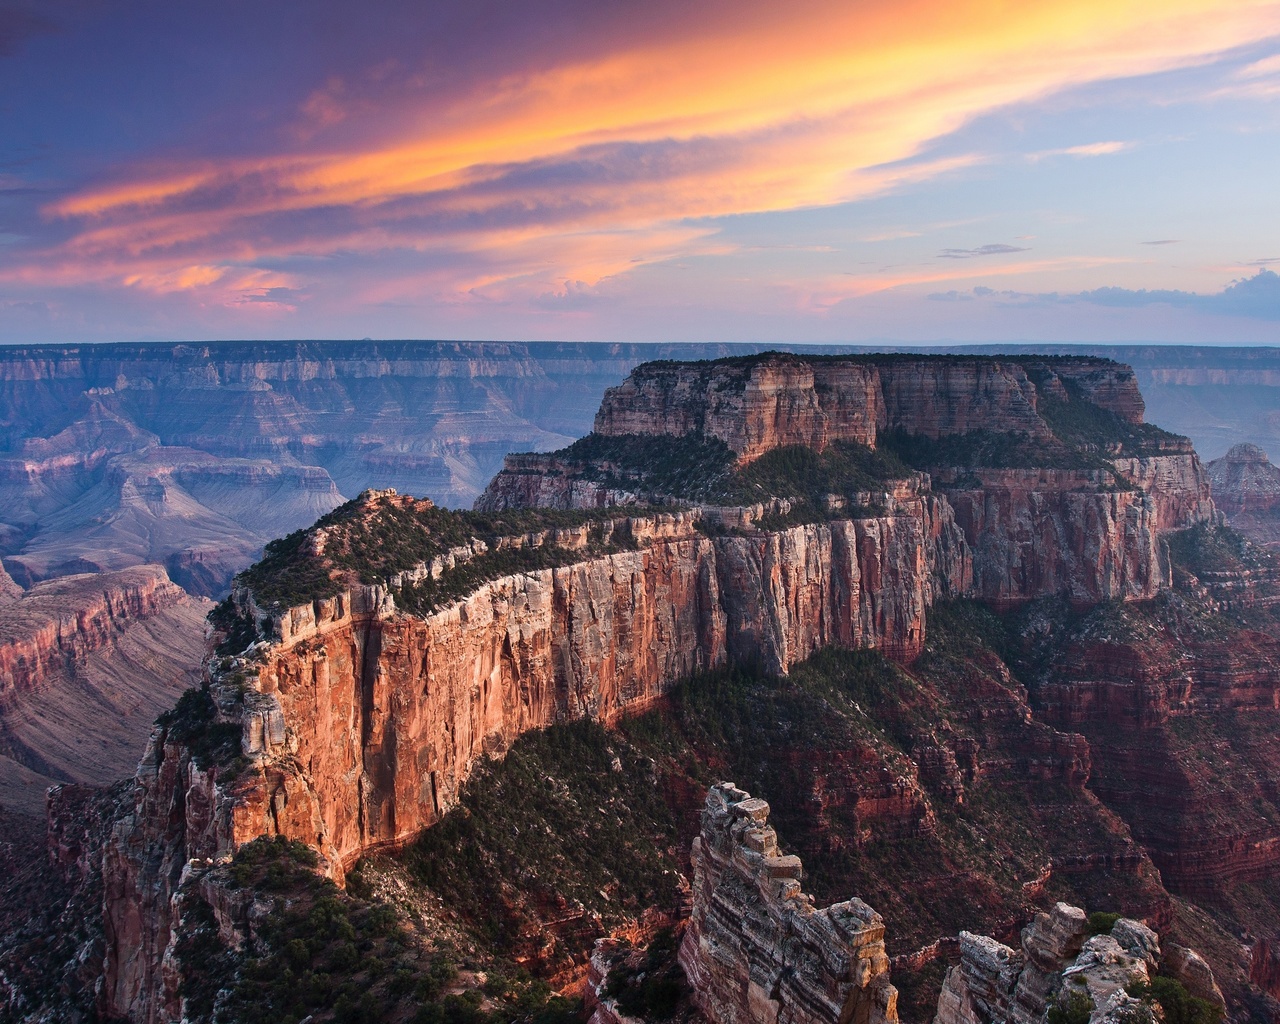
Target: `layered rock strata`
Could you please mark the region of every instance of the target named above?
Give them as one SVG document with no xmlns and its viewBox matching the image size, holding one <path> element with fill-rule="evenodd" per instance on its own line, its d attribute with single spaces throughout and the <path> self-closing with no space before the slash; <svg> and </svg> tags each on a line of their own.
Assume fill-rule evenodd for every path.
<svg viewBox="0 0 1280 1024">
<path fill-rule="evenodd" d="M 1033 374 L 1047 394 L 1066 397 L 1065 380 L 1091 402 L 1132 423 L 1141 423 L 1144 407 L 1132 369 L 1101 359 L 1000 361 L 988 358 L 871 357 L 806 358 L 776 354 L 770 357 L 712 363 L 649 363 L 635 369 L 623 384 L 608 390 L 595 421 L 594 432 L 604 435 L 651 434 L 680 436 L 697 433 L 722 440 L 745 462 L 784 444 L 821 448 L 835 440 L 851 440 L 874 447 L 878 430 L 901 430 L 933 438 L 972 431 L 1021 432 L 1039 440 L 1053 436 L 1037 411 L 1040 398 Z"/>
<path fill-rule="evenodd" d="M 693 989 L 695 1004 L 714 1024 L 892 1024 L 897 1021 L 897 993 L 890 981 L 882 918 L 858 898 L 819 909 L 802 890 L 800 858 L 781 854 L 774 830 L 768 825 L 769 804 L 725 782 L 710 788 L 692 855 L 695 874 L 693 911 L 678 956 Z"/>
<path fill-rule="evenodd" d="M 172 974 L 161 966 L 176 934 L 169 904 L 189 857 L 222 857 L 258 835 L 283 835 L 315 846 L 335 879 L 368 849 L 401 843 L 448 812 L 477 759 L 502 754 L 521 732 L 577 716 L 607 720 L 649 706 L 686 675 L 733 660 L 755 662 L 779 674 L 824 646 L 875 647 L 905 662 L 922 650 L 927 609 L 939 597 L 978 595 L 1010 602 L 1065 592 L 1079 602 L 1151 596 L 1168 581 L 1158 545 L 1160 531 L 1213 510 L 1197 481 L 1194 454 L 1176 452 L 1192 473 L 1181 505 L 1103 480 L 1050 471 L 1000 471 L 980 490 L 954 482 L 938 495 L 921 473 L 875 497 L 880 514 L 765 530 L 758 510 L 699 509 L 626 521 L 636 549 L 580 559 L 576 564 L 490 580 L 447 607 L 423 617 L 401 614 L 389 586 L 367 585 L 274 614 L 274 637 L 211 672 L 219 722 L 238 727 L 248 770 L 198 762 L 172 729 L 159 729 L 139 770 L 135 810 L 120 823 L 105 855 L 108 950 L 104 1005 L 110 1012 L 148 1023 L 178 1012 Z M 1021 365 L 982 360 L 800 361 L 772 358 L 728 366 L 652 364 L 604 402 L 597 430 L 631 433 L 650 423 L 720 435 L 742 458 L 782 443 L 824 444 L 914 422 L 926 436 L 978 428 L 1036 432 L 1039 392 L 1085 393 L 1129 423 L 1141 421 L 1141 401 L 1125 368 L 1090 360 Z M 958 778 L 959 768 L 921 748 L 923 773 Z M 265 616 L 249 593 L 240 593 L 240 607 L 255 623 Z M 1145 465 L 1131 471 L 1157 478 L 1162 470 Z M 435 569 L 421 565 L 407 573 L 414 580 Z M 701 517 L 716 520 L 716 530 L 698 530 Z M 957 522 L 952 492 L 969 526 Z"/>
<path fill-rule="evenodd" d="M 1015 360 L 909 357 L 835 357 L 819 359 L 776 354 L 738 361 L 645 364 L 606 394 L 594 427 L 599 435 L 695 435 L 723 441 L 742 464 L 780 446 L 801 445 L 819 450 L 841 439 L 875 447 L 880 432 L 893 431 L 931 438 L 975 432 L 1019 434 L 1036 443 L 1058 443 L 1040 411 L 1046 398 L 1059 403 L 1088 402 L 1133 427 L 1143 423 L 1143 404 L 1131 369 L 1103 360 Z M 1164 435 L 1143 455 L 1109 454 L 1108 466 L 1086 469 L 1030 468 L 965 468 L 943 471 L 935 482 L 940 499 L 949 503 L 973 553 L 975 596 L 1003 606 L 1051 595 L 1065 595 L 1079 607 L 1109 600 L 1149 599 L 1170 584 L 1169 567 L 1161 552 L 1160 534 L 1216 518 L 1206 473 L 1187 440 Z M 638 501 L 606 466 L 580 466 L 554 454 L 511 455 L 476 505 L 489 510 L 529 507 L 572 509 L 608 507 Z M 922 475 L 916 490 L 929 490 L 929 478 Z"/>
<path fill-rule="evenodd" d="M 1222 509 L 1231 525 L 1257 543 L 1273 547 L 1280 545 L 1280 467 L 1272 465 L 1266 452 L 1258 445 L 1243 443 L 1234 446 L 1221 458 L 1208 463 L 1206 468 L 1216 504 Z"/>
<path fill-rule="evenodd" d="M 71 781 L 102 785 L 132 774 L 157 714 L 171 706 L 182 691 L 200 680 L 208 602 L 194 599 L 170 581 L 162 567 L 146 565 L 111 573 L 76 576 L 41 583 L 3 604 L 0 613 L 0 803 L 43 816 L 45 790 L 55 782 Z"/>
</svg>

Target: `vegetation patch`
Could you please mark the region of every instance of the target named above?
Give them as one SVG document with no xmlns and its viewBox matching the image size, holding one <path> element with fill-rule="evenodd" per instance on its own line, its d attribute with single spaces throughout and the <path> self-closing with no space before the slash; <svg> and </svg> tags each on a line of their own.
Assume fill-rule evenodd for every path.
<svg viewBox="0 0 1280 1024">
<path fill-rule="evenodd" d="M 1165 1024 L 1219 1024 L 1222 1018 L 1221 1009 L 1205 1000 L 1191 995 L 1180 981 L 1170 977 L 1156 976 L 1148 982 L 1126 986 L 1126 991 L 1130 996 L 1140 999 L 1149 1006 L 1158 1006 L 1161 1011 L 1161 1018 Z"/>
<path fill-rule="evenodd" d="M 1252 544 L 1239 532 L 1229 527 L 1202 523 L 1169 535 L 1168 542 L 1170 557 L 1175 567 L 1183 569 L 1199 576 L 1216 573 L 1237 573 L 1260 568 L 1274 560 L 1270 555 Z"/>
<path fill-rule="evenodd" d="M 463 978 L 459 956 L 451 947 L 428 947 L 415 938 L 394 906 L 342 891 L 316 873 L 316 857 L 308 846 L 280 839 L 259 839 L 241 849 L 219 879 L 247 904 L 270 904 L 270 913 L 257 913 L 241 948 L 228 948 L 219 937 L 216 917 L 196 886 L 189 884 L 180 896 L 185 928 L 176 950 L 188 1019 L 195 1024 L 294 1024 L 304 1019 L 339 1024 L 513 1024 L 517 1021 L 556 1024 L 580 1020 L 577 1004 L 557 996 L 513 966 Z"/>
<path fill-rule="evenodd" d="M 241 614 L 232 597 L 227 596 L 209 612 L 208 621 L 221 637 L 215 649 L 216 653 L 219 657 L 227 657 L 242 653 L 258 639 L 258 629 L 251 617 Z"/>
<path fill-rule="evenodd" d="M 1037 411 L 1060 441 L 1071 448 L 1084 452 L 1111 453 L 1133 457 L 1156 455 L 1188 446 L 1187 439 L 1149 423 L 1134 424 L 1086 399 L 1077 383 L 1065 378 L 1060 378 L 1068 397 L 1064 400 L 1047 393 L 1041 393 Z"/>
<path fill-rule="evenodd" d="M 679 497 L 699 499 L 725 487 L 732 478 L 735 454 L 722 440 L 697 434 L 680 436 L 632 435 L 604 435 L 591 433 L 550 457 L 569 465 L 584 478 L 623 490 L 640 490 L 655 497 Z"/>
<path fill-rule="evenodd" d="M 687 1004 L 690 991 L 684 972 L 677 961 L 679 941 L 672 929 L 665 929 L 656 935 L 641 956 L 625 946 L 614 956 L 604 995 L 615 1001 L 624 1015 L 646 1021 L 669 1021 Z"/>
<path fill-rule="evenodd" d="M 512 510 L 488 513 L 442 509 L 427 501 L 391 495 L 365 496 L 344 504 L 318 520 L 314 526 L 267 544 L 263 559 L 237 576 L 237 583 L 250 589 L 259 608 L 285 608 L 336 595 L 354 584 L 387 583 L 393 576 L 461 548 L 483 543 L 494 555 L 487 561 L 479 560 L 489 579 L 502 574 L 528 556 L 494 551 L 502 539 L 599 524 L 618 517 L 618 510 L 564 511 L 540 509 Z M 459 579 L 475 579 L 476 570 L 464 568 Z M 316 553 L 316 536 L 323 536 L 323 553 Z"/>
<path fill-rule="evenodd" d="M 406 583 L 395 591 L 397 606 L 418 615 L 429 614 L 476 591 L 484 583 L 506 576 L 557 568 L 633 548 L 629 533 L 619 530 L 610 532 L 610 540 L 606 543 L 601 536 L 586 548 L 568 549 L 553 543 L 492 551 L 463 562 L 435 577 L 428 576 L 416 583 Z"/>
<path fill-rule="evenodd" d="M 498 950 L 527 953 L 531 935 L 535 946 L 543 945 L 536 923 L 553 907 L 555 917 L 577 917 L 590 933 L 639 916 L 649 906 L 672 912 L 678 903 L 678 857 L 689 841 L 663 797 L 655 765 L 624 739 L 591 721 L 576 721 L 521 736 L 502 761 L 486 764 L 466 783 L 459 807 L 421 836 L 402 856 L 414 878 L 464 908 L 473 926 Z M 590 925 L 592 915 L 602 924 Z"/>
<path fill-rule="evenodd" d="M 166 741 L 183 745 L 188 749 L 196 765 L 203 770 L 218 766 L 235 770 L 240 766 L 242 729 L 238 723 L 219 721 L 217 708 L 207 685 L 201 688 L 190 688 L 183 693 L 175 707 L 161 714 L 157 719 L 157 724 L 166 729 Z"/>
</svg>

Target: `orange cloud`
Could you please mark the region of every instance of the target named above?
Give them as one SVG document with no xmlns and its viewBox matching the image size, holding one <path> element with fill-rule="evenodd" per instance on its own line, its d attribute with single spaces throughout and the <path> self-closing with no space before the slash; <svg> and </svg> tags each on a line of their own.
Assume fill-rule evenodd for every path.
<svg viewBox="0 0 1280 1024">
<path fill-rule="evenodd" d="M 348 151 L 312 151 L 207 161 L 159 174 L 140 169 L 125 180 L 80 192 L 47 208 L 50 216 L 78 221 L 79 232 L 48 258 L 65 270 L 78 265 L 96 279 L 103 265 L 129 267 L 122 280 L 201 288 L 200 269 L 287 255 L 400 248 L 491 253 L 494 268 L 482 288 L 500 281 L 594 281 L 703 242 L 700 229 L 673 243 L 673 224 L 735 214 L 790 210 L 850 201 L 968 165 L 976 156 L 904 166 L 932 141 L 987 111 L 1083 83 L 1180 67 L 1280 32 L 1280 5 L 1272 0 L 1165 0 L 1060 0 L 1012 4 L 995 0 L 877 0 L 855 4 L 825 1 L 788 5 L 748 3 L 718 25 L 672 25 L 666 38 L 616 48 L 529 74 L 482 81 L 460 99 L 406 115 L 406 135 Z M 344 117 L 333 83 L 316 92 L 302 115 L 311 124 Z M 1115 152 L 1124 144 L 1108 142 L 1062 151 L 1081 156 Z"/>
</svg>

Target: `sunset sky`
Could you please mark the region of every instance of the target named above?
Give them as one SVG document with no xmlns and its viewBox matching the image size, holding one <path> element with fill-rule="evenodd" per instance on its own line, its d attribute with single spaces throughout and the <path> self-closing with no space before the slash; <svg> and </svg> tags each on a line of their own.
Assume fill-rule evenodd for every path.
<svg viewBox="0 0 1280 1024">
<path fill-rule="evenodd" d="M 407 338 L 812 341 L 1175 341 L 1280 344 L 1280 1 L 1018 0 L 791 0 L 529 0 L 523 3 L 372 2 L 0 0 L 0 343 L 229 338 Z"/>
</svg>

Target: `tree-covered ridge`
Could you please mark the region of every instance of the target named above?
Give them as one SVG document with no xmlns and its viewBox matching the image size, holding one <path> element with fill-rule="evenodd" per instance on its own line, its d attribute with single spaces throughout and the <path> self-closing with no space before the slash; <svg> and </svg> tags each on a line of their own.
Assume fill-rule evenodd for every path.
<svg viewBox="0 0 1280 1024">
<path fill-rule="evenodd" d="M 645 435 L 604 435 L 592 433 L 550 457 L 554 464 L 578 476 L 617 489 L 631 491 L 654 503 L 683 501 L 722 506 L 754 505 L 780 496 L 821 505 L 826 495 L 846 496 L 863 492 L 884 490 L 885 484 L 908 476 L 912 470 L 891 452 L 875 450 L 852 441 L 838 441 L 819 451 L 798 444 L 775 448 L 744 466 L 735 465 L 735 455 L 722 440 L 695 434 L 680 437 Z"/>
<path fill-rule="evenodd" d="M 521 555 L 520 550 L 537 550 L 533 544 L 510 545 L 512 538 L 526 538 L 560 530 L 587 528 L 589 550 L 597 541 L 601 548 L 626 546 L 626 532 L 605 525 L 623 516 L 616 510 L 566 511 L 527 509 L 487 513 L 439 508 L 431 502 L 388 493 L 368 492 L 327 514 L 311 527 L 267 544 L 262 560 L 237 576 L 236 584 L 251 591 L 260 609 L 285 608 L 318 599 L 332 597 L 357 584 L 386 584 L 399 574 L 463 548 L 477 553 L 473 561 L 457 564 L 424 590 L 424 596 L 434 600 L 474 581 L 478 569 L 492 576 L 537 568 L 552 555 Z M 547 550 L 556 546 L 550 537 L 541 544 Z"/>
</svg>

